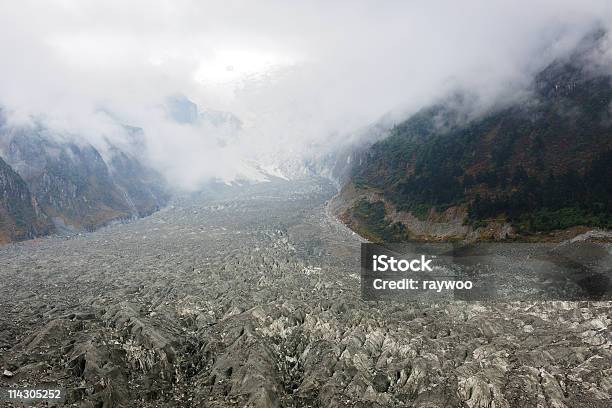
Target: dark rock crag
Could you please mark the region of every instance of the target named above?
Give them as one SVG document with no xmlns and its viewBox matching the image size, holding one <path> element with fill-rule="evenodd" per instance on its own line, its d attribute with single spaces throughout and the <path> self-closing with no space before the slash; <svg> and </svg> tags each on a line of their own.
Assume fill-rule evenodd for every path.
<svg viewBox="0 0 612 408">
<path fill-rule="evenodd" d="M 91 144 L 78 142 L 51 134 L 43 127 L 37 125 L 13 128 L 3 125 L 0 129 L 0 155 L 22 182 L 25 190 L 21 191 L 24 212 L 33 212 L 48 225 L 51 221 L 52 226 L 31 228 L 25 233 L 15 235 L 6 241 L 20 240 L 47 234 L 55 229 L 59 232 L 90 231 L 113 221 L 138 217 L 150 214 L 163 206 L 169 198 L 164 182 L 160 175 L 145 165 L 137 157 L 110 144 L 104 156 Z M 29 198 L 25 198 L 26 190 Z"/>
</svg>

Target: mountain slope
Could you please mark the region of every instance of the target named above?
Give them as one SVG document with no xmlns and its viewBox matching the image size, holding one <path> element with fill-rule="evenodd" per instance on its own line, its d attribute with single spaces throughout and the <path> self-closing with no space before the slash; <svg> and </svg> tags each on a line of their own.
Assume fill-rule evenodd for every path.
<svg viewBox="0 0 612 408">
<path fill-rule="evenodd" d="M 39 209 L 35 199 L 34 200 L 24 180 L 15 172 L 0 157 L 0 244 L 15 241 L 27 239 L 46 234 L 52 230 L 52 226 L 47 218 Z"/>
<path fill-rule="evenodd" d="M 98 150 L 88 143 L 79 143 L 50 134 L 43 126 L 20 127 L 14 128 L 3 126 L 0 130 L 0 155 L 23 179 L 43 211 L 59 229 L 80 230 L 91 230 L 115 220 L 147 215 L 164 205 L 168 198 L 161 176 L 141 163 L 137 158 L 111 145 L 103 158 Z"/>
<path fill-rule="evenodd" d="M 535 77 L 533 97 L 520 104 L 496 110 L 469 121 L 461 120 L 461 111 L 444 104 L 425 109 L 394 128 L 386 139 L 373 145 L 362 164 L 354 169 L 350 184 L 341 194 L 339 210 L 344 219 L 377 239 L 404 239 L 415 236 L 425 238 L 465 238 L 471 234 L 487 238 L 487 230 L 498 238 L 505 238 L 512 230 L 524 235 L 580 226 L 612 228 L 612 117 L 610 109 L 612 88 L 609 76 L 590 67 L 600 36 L 585 44 L 566 60 L 555 62 Z M 452 224 L 453 228 L 441 230 L 432 234 L 419 228 L 417 222 L 428 222 L 431 227 Z M 458 221 L 464 228 L 456 228 Z"/>
<path fill-rule="evenodd" d="M 120 150 L 115 147 L 110 147 L 110 158 L 107 159 L 110 175 L 116 186 L 124 193 L 124 197 L 131 209 L 132 214 L 140 217 L 148 215 L 161 208 L 169 200 L 169 195 L 165 183 L 160 174 L 145 165 L 133 155 Z"/>
</svg>

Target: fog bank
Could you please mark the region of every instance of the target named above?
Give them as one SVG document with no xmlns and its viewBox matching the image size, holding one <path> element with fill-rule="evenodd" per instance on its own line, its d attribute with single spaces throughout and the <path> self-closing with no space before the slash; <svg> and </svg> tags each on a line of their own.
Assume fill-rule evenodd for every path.
<svg viewBox="0 0 612 408">
<path fill-rule="evenodd" d="M 534 73 L 555 59 L 568 53 L 585 34 L 599 27 L 607 30 L 612 22 L 612 5 L 607 1 L 481 1 L 391 2 L 357 1 L 324 2 L 160 1 L 66 1 L 25 1 L 0 3 L 0 47 L 4 59 L 0 67 L 0 101 L 12 126 L 38 121 L 57 132 L 104 147 L 107 139 L 122 146 L 130 134 L 122 124 L 142 128 L 147 149 L 140 152 L 179 189 L 195 189 L 208 179 L 232 180 L 257 176 L 257 165 L 271 166 L 335 148 L 352 132 L 387 116 L 392 123 L 456 90 L 472 93 L 481 109 L 527 94 Z M 189 101 L 177 109 L 173 104 L 176 99 Z"/>
</svg>

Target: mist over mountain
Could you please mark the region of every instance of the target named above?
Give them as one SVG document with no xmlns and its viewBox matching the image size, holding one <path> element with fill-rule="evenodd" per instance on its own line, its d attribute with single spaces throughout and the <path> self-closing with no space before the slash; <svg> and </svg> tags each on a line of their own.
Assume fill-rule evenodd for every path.
<svg viewBox="0 0 612 408">
<path fill-rule="evenodd" d="M 0 405 L 93 407 L 324 408 L 595 408 L 612 407 L 612 1 L 606 0 L 283 1 L 279 0 L 19 0 L 0 4 Z"/>
<path fill-rule="evenodd" d="M 339 215 L 361 233 L 374 239 L 401 240 L 412 238 L 440 239 L 444 238 L 501 239 L 580 226 L 612 228 L 612 188 L 612 123 L 611 119 L 612 75 L 595 62 L 603 60 L 609 37 L 605 31 L 597 30 L 585 37 L 569 55 L 555 61 L 535 76 L 530 94 L 510 105 L 494 107 L 481 114 L 472 114 L 469 96 L 457 95 L 422 110 L 394 127 L 386 138 L 371 146 L 352 169 L 352 176 L 337 201 Z"/>
<path fill-rule="evenodd" d="M 591 0 L 580 4 L 570 1 L 508 2 L 444 2 L 440 5 L 412 2 L 381 5 L 374 2 L 313 2 L 289 6 L 273 1 L 229 7 L 212 2 L 197 4 L 179 1 L 152 7 L 147 2 L 113 3 L 50 2 L 44 5 L 28 1 L 0 6 L 0 43 L 5 57 L 0 72 L 0 102 L 12 127 L 39 122 L 56 134 L 71 134 L 101 151 L 106 140 L 119 147 L 129 135 L 122 124 L 142 129 L 145 160 L 177 190 L 196 190 L 213 179 L 226 182 L 263 177 L 256 167 L 284 168 L 296 175 L 313 166 L 302 165 L 346 148 L 348 136 L 387 117 L 396 123 L 453 92 L 471 93 L 475 113 L 520 97 L 527 91 L 534 75 L 557 58 L 567 54 L 594 27 L 610 28 L 610 7 L 607 1 Z"/>
<path fill-rule="evenodd" d="M 533 101 L 549 92 L 532 88 L 544 68 L 571 55 L 587 35 L 597 30 L 607 32 L 612 26 L 612 9 L 607 1 L 589 0 L 586 5 L 569 1 L 501 2 L 493 6 L 483 0 L 465 3 L 443 2 L 443 7 L 420 2 L 379 5 L 372 1 L 284 5 L 273 1 L 229 7 L 207 2 L 198 5 L 179 1 L 152 7 L 143 2 L 109 4 L 70 2 L 40 4 L 28 1 L 0 6 L 0 46 L 5 57 L 0 70 L 0 104 L 3 116 L 0 157 L 27 183 L 28 189 L 42 210 L 60 228 L 94 228 L 113 220 L 148 214 L 164 204 L 170 194 L 201 190 L 208 182 L 234 184 L 318 175 L 331 178 L 339 188 L 351 179 L 353 167 L 371 156 L 370 147 L 402 128 L 404 121 L 443 101 L 450 116 L 434 126 L 457 126 L 493 112 Z M 606 35 L 586 65 L 599 72 L 609 72 L 612 45 Z"/>
<path fill-rule="evenodd" d="M 0 128 L 0 155 L 3 159 L 5 189 L 4 210 L 16 220 L 22 222 L 4 228 L 16 240 L 44 235 L 50 232 L 59 232 L 92 230 L 113 221 L 129 219 L 150 214 L 165 204 L 170 196 L 161 175 L 141 162 L 135 155 L 109 143 L 102 153 L 86 141 L 55 134 L 42 125 L 14 127 L 2 122 Z M 21 215 L 14 215 L 17 208 L 21 208 Z M 136 139 L 132 139 L 132 143 L 138 143 Z"/>
</svg>

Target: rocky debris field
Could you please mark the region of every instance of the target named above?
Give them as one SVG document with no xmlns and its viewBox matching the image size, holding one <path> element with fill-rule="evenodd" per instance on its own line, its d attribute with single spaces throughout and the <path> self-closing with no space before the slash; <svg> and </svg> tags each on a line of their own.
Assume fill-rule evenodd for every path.
<svg viewBox="0 0 612 408">
<path fill-rule="evenodd" d="M 70 238 L 53 237 L 0 247 L 0 370 L 11 373 L 0 378 L 0 387 L 22 387 L 45 384 L 67 388 L 66 405 L 81 407 L 452 407 L 487 408 L 518 407 L 612 407 L 612 302 L 484 303 L 448 302 L 436 304 L 365 302 L 360 299 L 359 268 L 359 238 L 327 214 L 325 203 L 335 192 L 325 180 L 305 180 L 236 187 L 182 199 L 150 217 Z"/>
</svg>

